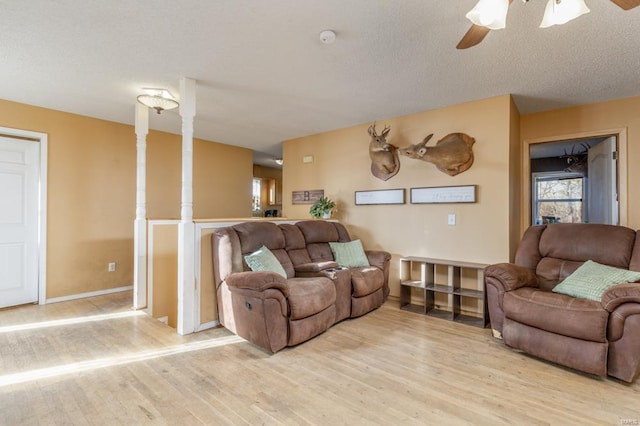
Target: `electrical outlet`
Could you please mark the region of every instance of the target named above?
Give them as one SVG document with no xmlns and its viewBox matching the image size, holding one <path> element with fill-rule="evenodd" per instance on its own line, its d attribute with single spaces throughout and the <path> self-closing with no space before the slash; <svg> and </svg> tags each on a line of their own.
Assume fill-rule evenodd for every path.
<svg viewBox="0 0 640 426">
<path fill-rule="evenodd" d="M 448 225 L 453 226 L 457 225 L 456 224 L 456 215 L 452 213 L 450 214 L 448 214 Z"/>
<path fill-rule="evenodd" d="M 108 272 L 115 272 L 116 270 L 116 263 L 114 262 L 110 262 L 108 265 Z"/>
</svg>

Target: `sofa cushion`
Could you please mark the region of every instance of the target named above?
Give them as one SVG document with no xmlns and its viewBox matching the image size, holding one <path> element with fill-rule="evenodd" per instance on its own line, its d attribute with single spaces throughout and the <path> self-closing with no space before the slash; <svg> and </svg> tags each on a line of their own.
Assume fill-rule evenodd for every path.
<svg viewBox="0 0 640 426">
<path fill-rule="evenodd" d="M 540 237 L 539 248 L 540 257 L 549 257 L 579 262 L 584 262 L 591 260 L 604 264 L 620 268 L 628 269 L 636 236 L 636 232 L 632 229 L 620 226 L 597 224 L 560 223 L 547 225 Z"/>
<path fill-rule="evenodd" d="M 252 253 L 264 245 L 271 250 L 285 248 L 285 238 L 283 233 L 279 227 L 274 223 L 268 222 L 245 222 L 232 226 L 238 235 L 240 242 L 243 254 L 247 254 Z"/>
<path fill-rule="evenodd" d="M 334 261 L 333 255 L 331 251 L 330 247 L 328 243 L 311 243 L 307 245 L 307 251 L 311 262 Z"/>
<path fill-rule="evenodd" d="M 291 320 L 297 320 L 314 315 L 335 304 L 336 300 L 336 291 L 332 281 L 325 277 L 310 277 L 306 278 L 292 278 L 288 280 L 290 294 L 288 298 L 290 309 L 290 316 Z"/>
<path fill-rule="evenodd" d="M 252 271 L 268 271 L 277 273 L 286 278 L 287 274 L 275 255 L 266 247 L 262 246 L 259 250 L 243 257 Z"/>
<path fill-rule="evenodd" d="M 365 267 L 361 268 L 351 268 L 351 280 L 353 288 L 353 297 L 361 297 L 366 296 L 382 288 L 384 284 L 384 273 L 379 269 L 375 267 Z"/>
<path fill-rule="evenodd" d="M 287 251 L 292 250 L 306 249 L 306 242 L 302 233 L 300 229 L 296 225 L 290 224 L 280 224 L 279 226 L 282 231 L 285 238 L 285 242 Z"/>
<path fill-rule="evenodd" d="M 296 223 L 296 225 L 301 231 L 304 236 L 305 241 L 307 245 L 315 243 L 326 243 L 330 241 L 339 241 L 340 236 L 336 227 L 332 222 L 330 222 L 319 220 L 301 221 Z"/>
<path fill-rule="evenodd" d="M 553 292 L 600 302 L 603 295 L 607 289 L 615 285 L 630 282 L 634 282 L 640 280 L 640 272 L 631 271 L 626 269 L 615 268 L 592 261 L 587 261 L 552 290 Z"/>
<path fill-rule="evenodd" d="M 583 262 L 565 260 L 549 257 L 545 257 L 540 260 L 535 270 L 536 274 L 538 277 L 538 286 L 544 290 L 551 291 L 557 284 L 565 279 L 581 266 Z"/>
<path fill-rule="evenodd" d="M 505 293 L 503 300 L 503 310 L 506 317 L 523 324 L 554 333 L 579 339 L 597 342 L 606 342 L 607 323 L 609 315 L 600 302 L 584 299 L 580 299 L 564 295 L 529 287 L 525 287 Z"/>
<path fill-rule="evenodd" d="M 342 243 L 336 242 L 329 242 L 329 244 L 335 260 L 341 267 L 353 268 L 351 267 L 366 267 L 370 266 L 362 245 L 361 240 L 356 240 Z"/>
</svg>

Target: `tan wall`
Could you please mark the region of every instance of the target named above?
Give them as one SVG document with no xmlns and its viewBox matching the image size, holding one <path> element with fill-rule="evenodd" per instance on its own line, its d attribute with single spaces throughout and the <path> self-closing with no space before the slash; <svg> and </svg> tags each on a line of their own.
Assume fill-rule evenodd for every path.
<svg viewBox="0 0 640 426">
<path fill-rule="evenodd" d="M 522 235 L 521 229 L 522 229 L 521 217 L 522 195 L 521 186 L 522 178 L 522 169 L 521 165 L 522 147 L 520 140 L 520 115 L 515 104 L 511 98 L 510 109 L 510 134 L 509 179 L 509 189 L 510 193 L 509 198 L 510 202 L 509 206 L 510 212 L 510 252 L 512 256 L 509 261 L 514 260 L 516 250 Z"/>
<path fill-rule="evenodd" d="M 121 124 L 7 101 L 0 100 L 0 126 L 44 133 L 48 134 L 48 180 L 47 299 L 131 285 L 133 281 L 133 223 L 135 216 L 136 167 L 136 140 L 133 126 Z M 196 140 L 194 144 L 194 217 L 250 216 L 252 167 L 252 152 L 247 149 Z M 179 218 L 181 136 L 158 132 L 150 132 L 147 145 L 148 161 L 147 172 L 148 216 L 155 218 Z M 108 262 L 117 262 L 117 271 L 113 273 L 106 272 Z"/>
<path fill-rule="evenodd" d="M 210 322 L 218 320 L 217 304 L 217 300 L 215 282 L 213 275 L 212 240 L 212 235 L 215 229 L 209 228 L 203 228 L 200 233 L 196 233 L 196 237 L 199 241 L 201 251 L 200 262 L 200 324 L 204 324 Z"/>
<path fill-rule="evenodd" d="M 432 164 L 402 157 L 400 172 L 386 183 L 371 175 L 367 128 L 370 123 L 284 142 L 283 149 L 285 163 L 283 172 L 284 184 L 283 210 L 288 218 L 309 218 L 308 205 L 291 205 L 291 191 L 310 189 L 324 189 L 325 195 L 337 201 L 336 218 L 347 225 L 353 238 L 361 238 L 366 248 L 382 248 L 393 254 L 391 277 L 391 295 L 399 296 L 398 257 L 410 255 L 488 263 L 510 260 L 513 249 L 510 245 L 511 202 L 510 186 L 517 175 L 510 168 L 511 150 L 518 140 L 510 128 L 516 119 L 510 96 L 506 95 L 481 101 L 395 118 L 378 120 L 379 131 L 384 125 L 392 126 L 388 141 L 400 147 L 421 141 L 428 133 L 435 133 L 432 143 L 451 132 L 464 132 L 477 139 L 474 147 L 475 163 L 469 170 L 454 177 L 449 176 L 437 170 Z M 477 204 L 432 204 L 410 205 L 408 192 L 406 205 L 358 206 L 354 205 L 354 190 L 364 190 L 442 186 L 478 185 Z M 457 226 L 447 226 L 447 216 L 450 212 L 457 214 Z M 313 163 L 302 163 L 302 157 L 314 155 Z"/>
<path fill-rule="evenodd" d="M 193 185 L 194 219 L 234 217 L 251 217 L 251 188 L 253 169 L 252 150 L 194 139 L 193 168 Z M 181 136 L 160 132 L 150 131 L 147 140 L 147 216 L 151 219 L 179 219 L 181 204 L 181 159 L 182 155 Z"/>
<path fill-rule="evenodd" d="M 613 130 L 622 129 L 626 132 L 626 164 L 621 164 L 619 169 L 622 173 L 626 173 L 627 188 L 623 188 L 620 194 L 621 200 L 626 200 L 626 212 L 621 212 L 621 218 L 626 217 L 626 225 L 635 229 L 640 228 L 640 196 L 634 185 L 640 181 L 640 168 L 634 166 L 640 161 L 640 97 L 633 97 L 624 99 L 521 116 L 520 130 L 522 142 L 546 138 L 555 138 L 562 139 L 563 136 L 591 132 L 609 133 Z"/>
<path fill-rule="evenodd" d="M 177 327 L 177 314 L 178 292 L 177 286 L 178 266 L 178 255 L 177 251 L 178 241 L 178 224 L 154 224 L 152 221 L 149 225 L 149 234 L 154 236 L 149 242 L 148 253 L 153 254 L 150 258 L 152 262 L 152 267 L 148 270 L 152 277 L 153 286 L 151 309 L 154 318 L 160 318 L 166 316 L 168 325 L 175 328 Z"/>
</svg>

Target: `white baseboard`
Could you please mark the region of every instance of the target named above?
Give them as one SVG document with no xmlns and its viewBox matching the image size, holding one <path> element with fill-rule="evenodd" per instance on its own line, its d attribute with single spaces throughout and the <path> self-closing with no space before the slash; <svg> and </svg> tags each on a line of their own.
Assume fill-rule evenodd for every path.
<svg viewBox="0 0 640 426">
<path fill-rule="evenodd" d="M 216 327 L 220 325 L 219 321 L 215 320 L 216 321 L 212 321 L 205 323 L 197 325 L 195 332 L 196 331 L 197 332 Z"/>
<path fill-rule="evenodd" d="M 96 291 L 83 293 L 65 296 L 55 298 L 47 299 L 45 303 L 55 303 L 96 296 L 104 295 L 121 292 L 130 291 L 133 289 L 133 285 L 128 285 L 130 286 L 126 286 Z"/>
</svg>

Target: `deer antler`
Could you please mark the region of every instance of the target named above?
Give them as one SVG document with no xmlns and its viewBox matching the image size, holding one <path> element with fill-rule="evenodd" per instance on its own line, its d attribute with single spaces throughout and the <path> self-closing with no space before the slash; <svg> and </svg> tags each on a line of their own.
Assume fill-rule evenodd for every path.
<svg viewBox="0 0 640 426">
<path fill-rule="evenodd" d="M 375 122 L 368 128 L 368 132 L 370 136 L 374 137 L 378 137 L 377 133 L 376 132 L 375 127 L 376 123 Z"/>
</svg>

